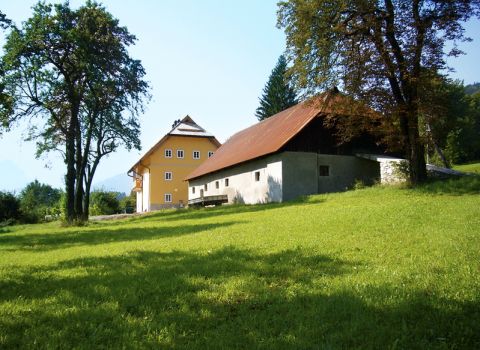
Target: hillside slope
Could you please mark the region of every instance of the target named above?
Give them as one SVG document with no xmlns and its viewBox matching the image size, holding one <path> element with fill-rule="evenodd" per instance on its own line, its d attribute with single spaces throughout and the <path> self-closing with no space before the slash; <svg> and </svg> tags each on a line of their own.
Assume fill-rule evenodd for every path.
<svg viewBox="0 0 480 350">
<path fill-rule="evenodd" d="M 0 348 L 178 348 L 193 349 L 216 348 L 270 349 L 289 348 L 376 348 L 480 348 L 480 177 L 471 177 L 412 189 L 377 187 L 335 194 L 312 196 L 294 203 L 225 207 L 178 211 L 166 211 L 130 220 L 96 223 L 80 228 L 62 228 L 56 223 L 5 229 L 0 234 Z"/>
</svg>

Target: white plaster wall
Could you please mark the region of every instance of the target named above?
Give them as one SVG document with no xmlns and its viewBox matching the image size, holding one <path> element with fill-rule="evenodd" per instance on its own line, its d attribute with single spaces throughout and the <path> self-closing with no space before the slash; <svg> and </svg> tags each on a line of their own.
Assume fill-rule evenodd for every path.
<svg viewBox="0 0 480 350">
<path fill-rule="evenodd" d="M 150 174 L 148 170 L 147 170 L 141 175 L 143 176 L 142 189 L 142 211 L 145 212 L 150 210 Z"/>
<path fill-rule="evenodd" d="M 404 159 L 381 155 L 367 154 L 357 154 L 357 156 L 363 158 L 373 160 L 378 162 L 380 167 L 380 182 L 383 184 L 389 184 L 403 182 L 407 181 L 407 174 L 401 171 L 408 168 L 408 160 Z"/>
<path fill-rule="evenodd" d="M 137 193 L 136 191 L 136 211 L 137 213 L 141 213 L 143 211 L 142 208 L 143 202 L 142 195 L 142 191 L 138 191 Z"/>
<path fill-rule="evenodd" d="M 239 203 L 252 204 L 268 202 L 278 202 L 282 201 L 282 165 L 281 158 L 277 155 L 267 157 L 249 162 L 245 164 L 238 165 L 233 168 L 220 171 L 216 173 L 207 175 L 189 182 L 189 200 L 199 198 L 204 185 L 207 184 L 207 191 L 204 190 L 204 196 L 227 195 L 229 203 Z M 260 180 L 255 182 L 255 172 L 260 172 Z M 225 186 L 225 178 L 229 178 L 229 187 Z M 218 180 L 219 189 L 215 188 Z M 192 187 L 195 187 L 195 193 L 192 192 Z"/>
<path fill-rule="evenodd" d="M 380 163 L 381 181 L 382 184 L 388 184 L 404 182 L 407 180 L 406 176 L 399 170 L 403 167 L 407 167 L 408 161 L 400 159 L 399 160 L 395 159 L 380 159 L 379 162 Z"/>
</svg>

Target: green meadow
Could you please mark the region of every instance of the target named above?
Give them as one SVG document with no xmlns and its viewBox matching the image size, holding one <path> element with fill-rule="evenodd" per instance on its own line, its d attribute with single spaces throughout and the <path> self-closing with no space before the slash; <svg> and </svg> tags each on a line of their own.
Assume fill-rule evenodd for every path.
<svg viewBox="0 0 480 350">
<path fill-rule="evenodd" d="M 453 169 L 464 172 L 471 173 L 480 174 L 480 162 L 475 162 L 466 164 L 459 165 L 455 165 L 453 168 Z"/>
<path fill-rule="evenodd" d="M 431 183 L 415 189 L 396 187 L 375 187 L 334 194 L 310 196 L 290 203 L 247 206 L 225 206 L 213 208 L 164 211 L 124 220 L 91 223 L 84 227 L 63 227 L 58 223 L 0 228 L 0 348 L 45 349 L 144 349 L 226 349 L 471 349 L 480 347 L 480 177 L 471 176 L 456 180 Z"/>
</svg>

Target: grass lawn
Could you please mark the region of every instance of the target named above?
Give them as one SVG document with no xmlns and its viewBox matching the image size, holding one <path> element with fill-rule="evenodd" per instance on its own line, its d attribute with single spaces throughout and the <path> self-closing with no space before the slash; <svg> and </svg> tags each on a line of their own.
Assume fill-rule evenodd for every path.
<svg viewBox="0 0 480 350">
<path fill-rule="evenodd" d="M 473 163 L 458 165 L 453 166 L 453 169 L 456 170 L 465 172 L 469 173 L 473 173 L 480 174 L 480 162 L 476 162 L 474 163 Z"/>
<path fill-rule="evenodd" d="M 166 211 L 135 219 L 95 223 L 79 228 L 62 228 L 57 223 L 3 228 L 0 234 L 0 348 L 92 349 L 97 348 L 271 349 L 291 348 L 296 349 L 445 349 L 480 348 L 480 177 L 470 177 L 411 189 L 375 187 L 342 193 L 312 196 L 294 203 L 247 206 L 235 206 L 179 211 Z"/>
</svg>

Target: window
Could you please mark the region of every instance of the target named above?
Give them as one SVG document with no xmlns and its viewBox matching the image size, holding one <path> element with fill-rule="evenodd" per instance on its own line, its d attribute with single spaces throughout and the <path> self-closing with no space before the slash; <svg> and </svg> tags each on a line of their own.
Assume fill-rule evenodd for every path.
<svg viewBox="0 0 480 350">
<path fill-rule="evenodd" d="M 219 181 L 216 181 L 215 183 L 216 189 L 219 189 Z"/>
<path fill-rule="evenodd" d="M 192 194 L 195 194 L 195 187 L 192 187 Z"/>
<path fill-rule="evenodd" d="M 184 151 L 180 149 L 178 149 L 177 152 L 177 158 L 184 158 Z"/>
<path fill-rule="evenodd" d="M 208 151 L 208 158 L 210 158 L 213 154 L 215 152 L 211 151 Z"/>
<path fill-rule="evenodd" d="M 225 180 L 225 187 L 228 187 L 229 185 L 229 180 L 227 177 Z"/>
<path fill-rule="evenodd" d="M 258 181 L 256 182 L 260 181 L 260 172 L 258 171 L 256 172 L 255 173 L 255 181 Z"/>
<path fill-rule="evenodd" d="M 207 191 L 208 189 L 208 185 L 206 184 L 204 184 L 204 191 Z"/>
<path fill-rule="evenodd" d="M 329 166 L 327 165 L 320 165 L 319 168 L 319 176 L 329 176 Z"/>
<path fill-rule="evenodd" d="M 168 181 L 172 180 L 172 172 L 165 172 L 165 180 Z"/>
<path fill-rule="evenodd" d="M 165 202 L 167 203 L 171 203 L 172 201 L 172 194 L 167 194 L 169 193 L 165 194 L 164 199 L 165 197 Z"/>
<path fill-rule="evenodd" d="M 200 151 L 193 151 L 193 159 L 200 159 Z"/>
<path fill-rule="evenodd" d="M 165 149 L 165 157 L 168 158 L 172 158 L 172 150 L 170 149 Z"/>
</svg>

